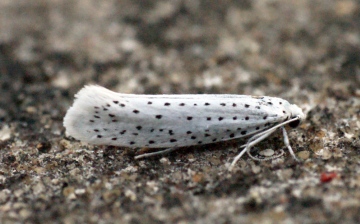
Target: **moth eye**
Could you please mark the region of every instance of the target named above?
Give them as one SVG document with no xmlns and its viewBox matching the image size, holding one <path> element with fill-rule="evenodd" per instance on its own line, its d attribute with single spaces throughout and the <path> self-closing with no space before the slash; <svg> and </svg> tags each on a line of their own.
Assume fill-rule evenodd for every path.
<svg viewBox="0 0 360 224">
<path fill-rule="evenodd" d="M 298 127 L 300 123 L 300 119 L 293 121 L 288 124 L 290 127 L 294 128 Z"/>
</svg>

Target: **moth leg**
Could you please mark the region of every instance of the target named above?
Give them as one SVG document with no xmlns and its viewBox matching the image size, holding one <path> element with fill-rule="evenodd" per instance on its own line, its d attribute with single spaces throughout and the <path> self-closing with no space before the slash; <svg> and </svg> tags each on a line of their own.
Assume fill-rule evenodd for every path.
<svg viewBox="0 0 360 224">
<path fill-rule="evenodd" d="M 290 153 L 295 160 L 299 162 L 299 160 L 297 158 L 290 145 L 287 133 L 283 125 L 281 128 L 282 128 L 284 141 L 285 146 L 287 147 Z M 250 154 L 250 149 L 248 149 L 247 153 L 249 156 L 251 158 L 258 161 L 265 161 L 275 159 L 281 157 L 284 153 L 284 152 L 282 149 L 281 152 L 279 155 L 272 156 L 267 158 L 261 159 L 254 157 Z"/>
<path fill-rule="evenodd" d="M 249 157 L 255 160 L 260 161 L 268 160 L 272 159 L 277 158 L 283 155 L 283 149 L 281 154 L 270 158 L 264 159 L 260 159 L 253 157 L 250 153 L 250 151 L 251 147 L 258 143 L 269 136 L 271 134 L 280 127 L 284 128 L 283 129 L 284 142 L 288 149 L 290 153 L 294 158 L 297 161 L 299 161 L 296 157 L 289 143 L 288 137 L 286 131 L 284 127 L 284 125 L 300 119 L 300 117 L 298 116 L 294 118 L 281 123 L 274 126 L 269 129 L 255 135 L 251 137 L 246 145 L 245 149 L 242 150 L 234 159 L 229 168 L 229 171 L 231 171 L 235 165 L 236 163 L 243 155 L 246 151 L 248 153 Z"/>
<path fill-rule="evenodd" d="M 283 133 L 284 143 L 287 147 L 290 153 L 294 159 L 298 162 L 299 162 L 299 160 L 296 156 L 290 145 L 287 133 L 285 128 L 283 127 L 282 126 Z"/>
<path fill-rule="evenodd" d="M 250 149 L 255 145 L 266 138 L 273 133 L 276 129 L 270 129 L 260 133 L 259 133 L 250 138 L 247 143 L 245 148 L 235 157 L 229 168 L 230 172 L 231 171 L 239 159 L 247 152 L 250 158 L 254 159 L 255 160 L 260 160 L 257 158 L 253 157 L 250 153 Z"/>
<path fill-rule="evenodd" d="M 145 158 L 154 156 L 159 155 L 161 155 L 169 153 L 178 149 L 180 148 L 173 147 L 175 148 L 170 148 L 158 151 L 157 152 L 145 153 L 141 155 L 136 156 L 133 158 L 138 159 Z"/>
</svg>

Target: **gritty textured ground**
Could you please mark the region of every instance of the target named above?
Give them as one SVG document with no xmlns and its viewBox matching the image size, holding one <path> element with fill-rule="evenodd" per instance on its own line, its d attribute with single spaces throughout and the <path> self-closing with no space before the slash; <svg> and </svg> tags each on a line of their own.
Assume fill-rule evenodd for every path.
<svg viewBox="0 0 360 224">
<path fill-rule="evenodd" d="M 297 1 L 279 0 L 206 1 L 188 0 L 161 1 L 121 0 L 100 1 L 96 0 L 35 0 L 21 1 L 1 0 L 0 5 L 0 223 L 7 223 L 193 223 L 360 223 L 360 3 L 356 0 L 301 0 Z M 307 113 L 307 118 L 301 126 L 289 132 L 290 142 L 302 163 L 295 162 L 288 153 L 279 159 L 265 162 L 252 161 L 246 156 L 239 162 L 233 172 L 228 172 L 227 167 L 239 150 L 238 146 L 244 141 L 192 147 L 161 157 L 137 161 L 132 158 L 142 150 L 106 146 L 96 147 L 81 143 L 65 135 L 62 119 L 73 101 L 75 93 L 85 85 L 90 83 L 104 86 L 115 91 L 127 93 L 223 93 L 278 96 L 298 105 Z M 284 148 L 281 133 L 277 133 L 255 147 L 253 154 Z"/>
</svg>

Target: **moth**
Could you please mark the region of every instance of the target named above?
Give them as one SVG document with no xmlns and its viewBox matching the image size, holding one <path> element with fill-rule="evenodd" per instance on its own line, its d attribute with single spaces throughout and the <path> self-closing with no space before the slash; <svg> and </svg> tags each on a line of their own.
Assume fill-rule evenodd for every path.
<svg viewBox="0 0 360 224">
<path fill-rule="evenodd" d="M 108 145 L 130 147 L 135 148 L 139 147 L 158 148 L 164 148 L 161 151 L 139 155 L 135 157 L 137 159 L 170 152 L 182 147 L 207 144 L 241 138 L 250 137 L 240 153 L 236 156 L 230 166 L 232 168 L 245 152 L 253 159 L 262 160 L 251 155 L 250 150 L 253 146 L 266 138 L 278 129 L 282 129 L 285 144 L 293 157 L 297 159 L 289 143 L 285 125 L 296 127 L 305 119 L 305 115 L 298 106 L 280 98 L 264 96 L 235 95 L 227 94 L 194 94 L 160 95 L 125 94 L 117 93 L 96 85 L 89 85 L 80 90 L 76 95 L 74 103 L 67 112 L 64 119 L 64 125 L 67 134 L 81 141 L 96 145 Z M 283 154 L 269 158 L 279 157 Z"/>
</svg>

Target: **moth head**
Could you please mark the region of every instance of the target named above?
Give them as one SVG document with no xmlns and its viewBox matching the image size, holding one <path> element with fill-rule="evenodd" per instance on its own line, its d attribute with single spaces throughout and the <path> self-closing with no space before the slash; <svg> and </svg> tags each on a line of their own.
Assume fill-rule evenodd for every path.
<svg viewBox="0 0 360 224">
<path fill-rule="evenodd" d="M 290 107 L 291 115 L 291 119 L 293 119 L 297 117 L 298 117 L 298 119 L 290 123 L 289 124 L 290 127 L 295 128 L 304 120 L 305 120 L 306 117 L 301 108 L 300 108 L 296 105 L 295 104 L 291 104 Z"/>
</svg>

